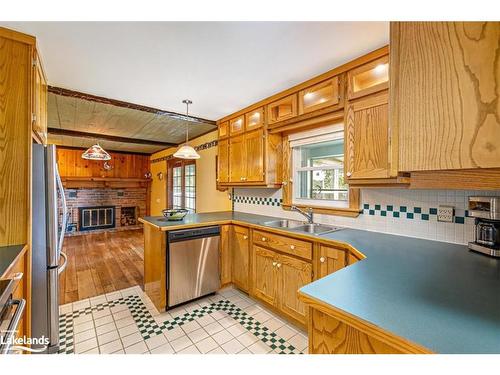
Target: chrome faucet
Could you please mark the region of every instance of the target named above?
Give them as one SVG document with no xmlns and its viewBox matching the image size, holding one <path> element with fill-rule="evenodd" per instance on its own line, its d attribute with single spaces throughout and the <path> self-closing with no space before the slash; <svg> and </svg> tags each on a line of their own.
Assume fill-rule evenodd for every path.
<svg viewBox="0 0 500 375">
<path fill-rule="evenodd" d="M 311 208 L 307 208 L 306 211 L 303 210 L 294 205 L 290 207 L 292 211 L 296 211 L 303 215 L 303 216 L 307 218 L 309 224 L 313 224 L 313 209 Z"/>
</svg>

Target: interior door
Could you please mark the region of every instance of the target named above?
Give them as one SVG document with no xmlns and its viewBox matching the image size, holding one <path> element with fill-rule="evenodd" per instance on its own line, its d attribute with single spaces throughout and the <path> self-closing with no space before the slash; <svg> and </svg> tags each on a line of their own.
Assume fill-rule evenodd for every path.
<svg viewBox="0 0 500 375">
<path fill-rule="evenodd" d="M 375 95 L 367 97 L 353 103 L 349 103 L 346 112 L 346 147 L 345 151 L 346 175 L 347 179 L 391 178 L 391 163 L 389 121 L 388 120 L 388 94 L 386 92 L 380 95 Z"/>
<path fill-rule="evenodd" d="M 232 257 L 232 280 L 236 285 L 245 291 L 248 291 L 249 283 L 248 284 L 249 274 L 249 232 L 248 228 L 237 226 L 233 226 Z"/>
<path fill-rule="evenodd" d="M 278 289 L 280 293 L 280 307 L 282 311 L 299 321 L 306 324 L 307 310 L 305 304 L 299 301 L 297 293 L 300 288 L 305 285 L 311 283 L 312 279 L 312 267 L 310 263 L 292 257 L 281 255 L 279 258 L 277 267 L 279 275 L 279 285 Z"/>
<path fill-rule="evenodd" d="M 230 138 L 229 147 L 229 182 L 244 182 L 244 178 L 246 178 L 246 162 L 245 160 L 247 156 L 245 148 L 244 135 L 240 135 L 235 137 Z"/>
<path fill-rule="evenodd" d="M 247 155 L 246 160 L 246 182 L 260 182 L 264 180 L 264 147 L 263 130 L 256 130 L 245 134 L 245 146 Z"/>
<path fill-rule="evenodd" d="M 252 271 L 253 293 L 255 296 L 272 305 L 276 305 L 277 287 L 277 259 L 278 257 L 276 253 L 255 245 L 253 247 L 253 262 Z"/>
</svg>

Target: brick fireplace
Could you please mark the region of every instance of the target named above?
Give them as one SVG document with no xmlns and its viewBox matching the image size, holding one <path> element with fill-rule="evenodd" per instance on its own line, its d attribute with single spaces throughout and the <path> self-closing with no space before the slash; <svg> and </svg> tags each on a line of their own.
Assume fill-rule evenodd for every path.
<svg viewBox="0 0 500 375">
<path fill-rule="evenodd" d="M 112 231 L 141 228 L 138 218 L 146 215 L 147 188 L 125 188 L 121 189 L 103 188 L 80 188 L 78 189 L 65 189 L 65 195 L 67 200 L 68 210 L 68 216 L 67 235 L 74 235 L 107 231 Z"/>
</svg>

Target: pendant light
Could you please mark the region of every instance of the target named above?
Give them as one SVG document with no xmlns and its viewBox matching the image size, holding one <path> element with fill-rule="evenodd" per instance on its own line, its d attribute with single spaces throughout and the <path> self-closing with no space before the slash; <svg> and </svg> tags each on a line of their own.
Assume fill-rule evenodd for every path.
<svg viewBox="0 0 500 375">
<path fill-rule="evenodd" d="M 93 160 L 104 161 L 111 160 L 111 156 L 97 143 L 96 143 L 88 149 L 82 154 L 82 159 Z"/>
<path fill-rule="evenodd" d="M 175 152 L 173 156 L 177 158 L 184 159 L 198 159 L 201 157 L 200 156 L 193 147 L 188 144 L 189 136 L 189 123 L 190 122 L 186 121 L 186 141 L 184 145 L 180 146 L 178 150 Z M 186 116 L 189 116 L 189 105 L 192 104 L 192 100 L 186 99 L 181 102 L 185 104 L 186 104 Z"/>
</svg>

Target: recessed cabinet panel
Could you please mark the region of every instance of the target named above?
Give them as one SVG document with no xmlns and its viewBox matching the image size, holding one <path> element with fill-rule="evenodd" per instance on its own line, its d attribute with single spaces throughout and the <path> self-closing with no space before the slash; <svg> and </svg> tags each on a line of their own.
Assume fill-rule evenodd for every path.
<svg viewBox="0 0 500 375">
<path fill-rule="evenodd" d="M 267 106 L 268 118 L 268 123 L 271 124 L 289 119 L 297 116 L 297 94 L 293 94 L 270 104 Z"/>
<path fill-rule="evenodd" d="M 252 276 L 253 288 L 253 294 L 264 301 L 272 305 L 276 305 L 277 286 L 278 282 L 277 275 L 277 261 L 278 255 L 274 252 L 255 245 L 253 247 L 254 256 L 253 259 L 253 272 Z"/>
<path fill-rule="evenodd" d="M 385 56 L 348 72 L 348 99 L 353 99 L 377 92 L 388 88 L 389 76 L 389 56 Z"/>
<path fill-rule="evenodd" d="M 217 182 L 222 183 L 227 183 L 229 180 L 229 139 L 222 139 L 218 141 L 218 175 Z"/>
<path fill-rule="evenodd" d="M 228 136 L 229 134 L 229 123 L 230 122 L 226 121 L 219 124 L 218 133 L 218 137 L 220 138 L 224 138 Z"/>
<path fill-rule="evenodd" d="M 244 128 L 244 116 L 239 116 L 239 117 L 229 120 L 230 134 L 233 135 L 242 133 L 245 129 Z"/>
<path fill-rule="evenodd" d="M 249 260 L 249 253 L 250 245 L 249 232 L 248 228 L 237 226 L 233 226 L 233 234 L 231 243 L 232 247 L 232 277 L 233 283 L 243 290 L 248 292 Z"/>
<path fill-rule="evenodd" d="M 251 112 L 245 114 L 245 126 L 247 131 L 259 128 L 259 127 L 263 126 L 264 120 L 264 111 L 263 107 L 261 107 Z"/>
<path fill-rule="evenodd" d="M 246 163 L 246 174 L 244 182 L 259 182 L 264 180 L 264 147 L 263 130 L 257 130 L 245 134 L 245 149 L 247 154 Z"/>
<path fill-rule="evenodd" d="M 312 112 L 319 109 L 335 105 L 339 103 L 339 80 L 338 76 L 310 87 L 299 92 L 299 115 L 306 113 Z"/>
<path fill-rule="evenodd" d="M 231 137 L 229 143 L 229 161 L 230 165 L 229 170 L 229 182 L 233 182 L 238 183 L 243 182 L 246 177 L 246 161 L 245 140 L 244 135 L 239 135 L 241 136 Z"/>
<path fill-rule="evenodd" d="M 321 278 L 326 276 L 343 268 L 347 266 L 346 256 L 346 252 L 343 250 L 321 245 L 320 247 L 319 256 L 317 260 L 318 264 L 317 272 L 315 272 L 316 278 Z"/>
</svg>

